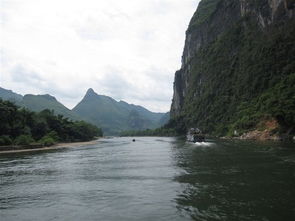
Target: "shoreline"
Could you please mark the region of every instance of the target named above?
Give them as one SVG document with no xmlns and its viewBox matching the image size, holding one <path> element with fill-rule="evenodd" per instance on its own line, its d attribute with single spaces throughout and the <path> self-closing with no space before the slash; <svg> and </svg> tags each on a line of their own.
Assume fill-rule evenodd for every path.
<svg viewBox="0 0 295 221">
<path fill-rule="evenodd" d="M 0 155 L 3 154 L 16 153 L 29 152 L 40 151 L 49 150 L 53 150 L 67 148 L 71 148 L 78 147 L 86 145 L 90 145 L 95 144 L 98 140 L 97 138 L 96 140 L 81 142 L 62 143 L 58 143 L 48 147 L 35 148 L 27 149 L 12 150 L 8 150 L 2 151 L 0 149 Z"/>
</svg>

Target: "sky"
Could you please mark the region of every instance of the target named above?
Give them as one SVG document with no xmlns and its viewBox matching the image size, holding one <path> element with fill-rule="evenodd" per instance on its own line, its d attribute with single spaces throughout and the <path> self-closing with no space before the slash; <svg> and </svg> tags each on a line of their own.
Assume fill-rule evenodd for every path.
<svg viewBox="0 0 295 221">
<path fill-rule="evenodd" d="M 198 5 L 199 0 L 0 0 L 0 87 L 12 90 L 20 94 L 50 94 L 55 97 L 68 108 L 73 108 L 84 96 L 88 88 L 93 88 L 96 93 L 106 95 L 116 99 L 143 106 L 152 111 L 159 112 L 169 111 L 173 94 L 173 86 L 174 74 L 181 66 L 181 59 L 185 38 L 185 32 L 192 16 Z"/>
</svg>

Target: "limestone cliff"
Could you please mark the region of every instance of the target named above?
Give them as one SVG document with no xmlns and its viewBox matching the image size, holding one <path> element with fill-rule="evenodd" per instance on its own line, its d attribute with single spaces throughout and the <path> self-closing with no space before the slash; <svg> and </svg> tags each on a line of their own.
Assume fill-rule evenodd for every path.
<svg viewBox="0 0 295 221">
<path fill-rule="evenodd" d="M 185 45 L 182 57 L 182 68 L 175 73 L 174 92 L 171 108 L 171 117 L 175 119 L 181 117 L 187 127 L 198 124 L 208 132 L 219 130 L 215 126 L 216 122 L 233 123 L 233 116 L 241 106 L 243 102 L 251 102 L 256 97 L 261 95 L 281 80 L 295 71 L 293 58 L 295 57 L 294 50 L 289 48 L 294 46 L 294 27 L 295 0 L 202 0 L 199 4 L 198 8 L 190 22 L 186 35 Z M 280 57 L 284 60 L 278 66 L 271 64 Z M 228 128 L 220 130 L 226 132 Z M 220 111 L 214 110 L 220 107 Z"/>
</svg>

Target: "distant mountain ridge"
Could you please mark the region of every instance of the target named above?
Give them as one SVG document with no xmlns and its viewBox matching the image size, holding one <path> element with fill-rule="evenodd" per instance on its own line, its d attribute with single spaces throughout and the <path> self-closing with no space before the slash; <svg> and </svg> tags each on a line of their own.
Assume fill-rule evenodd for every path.
<svg viewBox="0 0 295 221">
<path fill-rule="evenodd" d="M 42 95 L 36 95 L 28 94 L 23 97 L 23 98 L 22 102 L 24 107 L 36 112 L 39 112 L 45 109 L 55 110 L 53 111 L 57 114 L 58 114 L 62 115 L 70 119 L 75 120 L 81 120 L 82 118 L 74 113 L 57 100 L 56 98 L 48 94 Z"/>
<path fill-rule="evenodd" d="M 73 112 L 80 116 L 85 120 L 101 126 L 106 134 L 117 134 L 125 130 L 136 130 L 153 129 L 159 127 L 163 125 L 160 120 L 166 113 L 155 113 L 148 110 L 140 106 L 129 104 L 123 101 L 117 101 L 110 97 L 103 95 L 98 95 L 94 90 L 90 88 L 87 92 L 83 99 L 73 108 Z"/>
<path fill-rule="evenodd" d="M 8 100 L 14 103 L 19 106 L 24 107 L 32 111 L 39 112 L 45 109 L 53 110 L 55 114 L 59 114 L 72 120 L 81 120 L 82 118 L 74 113 L 57 100 L 56 98 L 48 94 L 42 95 L 38 95 L 28 94 L 23 96 L 12 91 L 0 87 L 0 98 L 4 100 Z"/>
<path fill-rule="evenodd" d="M 19 94 L 15 93 L 11 90 L 8 90 L 0 87 L 0 98 L 2 98 L 4 100 L 8 100 L 13 102 L 19 105 L 20 105 L 21 102 L 23 98 L 23 96 Z"/>
<path fill-rule="evenodd" d="M 87 91 L 83 99 L 71 110 L 66 107 L 54 97 L 48 94 L 42 95 L 34 95 L 30 94 L 22 96 L 12 91 L 0 87 L 0 97 L 4 100 L 9 100 L 20 106 L 25 107 L 33 111 L 41 111 L 45 109 L 53 110 L 56 114 L 60 114 L 72 120 L 84 120 L 97 126 L 102 128 L 106 135 L 115 135 L 125 130 L 136 130 L 153 129 L 164 125 L 169 119 L 167 113 L 154 113 L 141 106 L 136 105 L 121 101 L 117 101 L 110 97 L 103 95 L 99 95 L 91 88 Z"/>
</svg>

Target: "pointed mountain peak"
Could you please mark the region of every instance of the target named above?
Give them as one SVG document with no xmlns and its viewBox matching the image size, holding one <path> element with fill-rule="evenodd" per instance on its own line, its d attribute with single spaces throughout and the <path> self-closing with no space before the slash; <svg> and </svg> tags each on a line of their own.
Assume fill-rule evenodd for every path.
<svg viewBox="0 0 295 221">
<path fill-rule="evenodd" d="M 89 88 L 86 93 L 86 95 L 89 95 L 87 96 L 92 95 L 97 95 L 93 89 L 91 88 Z"/>
<path fill-rule="evenodd" d="M 86 93 L 84 97 L 85 98 L 89 98 L 98 96 L 98 94 L 91 88 L 89 88 Z"/>
<path fill-rule="evenodd" d="M 87 96 L 92 95 L 96 95 L 95 91 L 91 88 L 89 88 L 86 93 L 86 95 L 89 95 Z"/>
<path fill-rule="evenodd" d="M 91 88 L 90 87 L 87 91 L 87 94 L 92 94 L 96 92 Z"/>
</svg>

